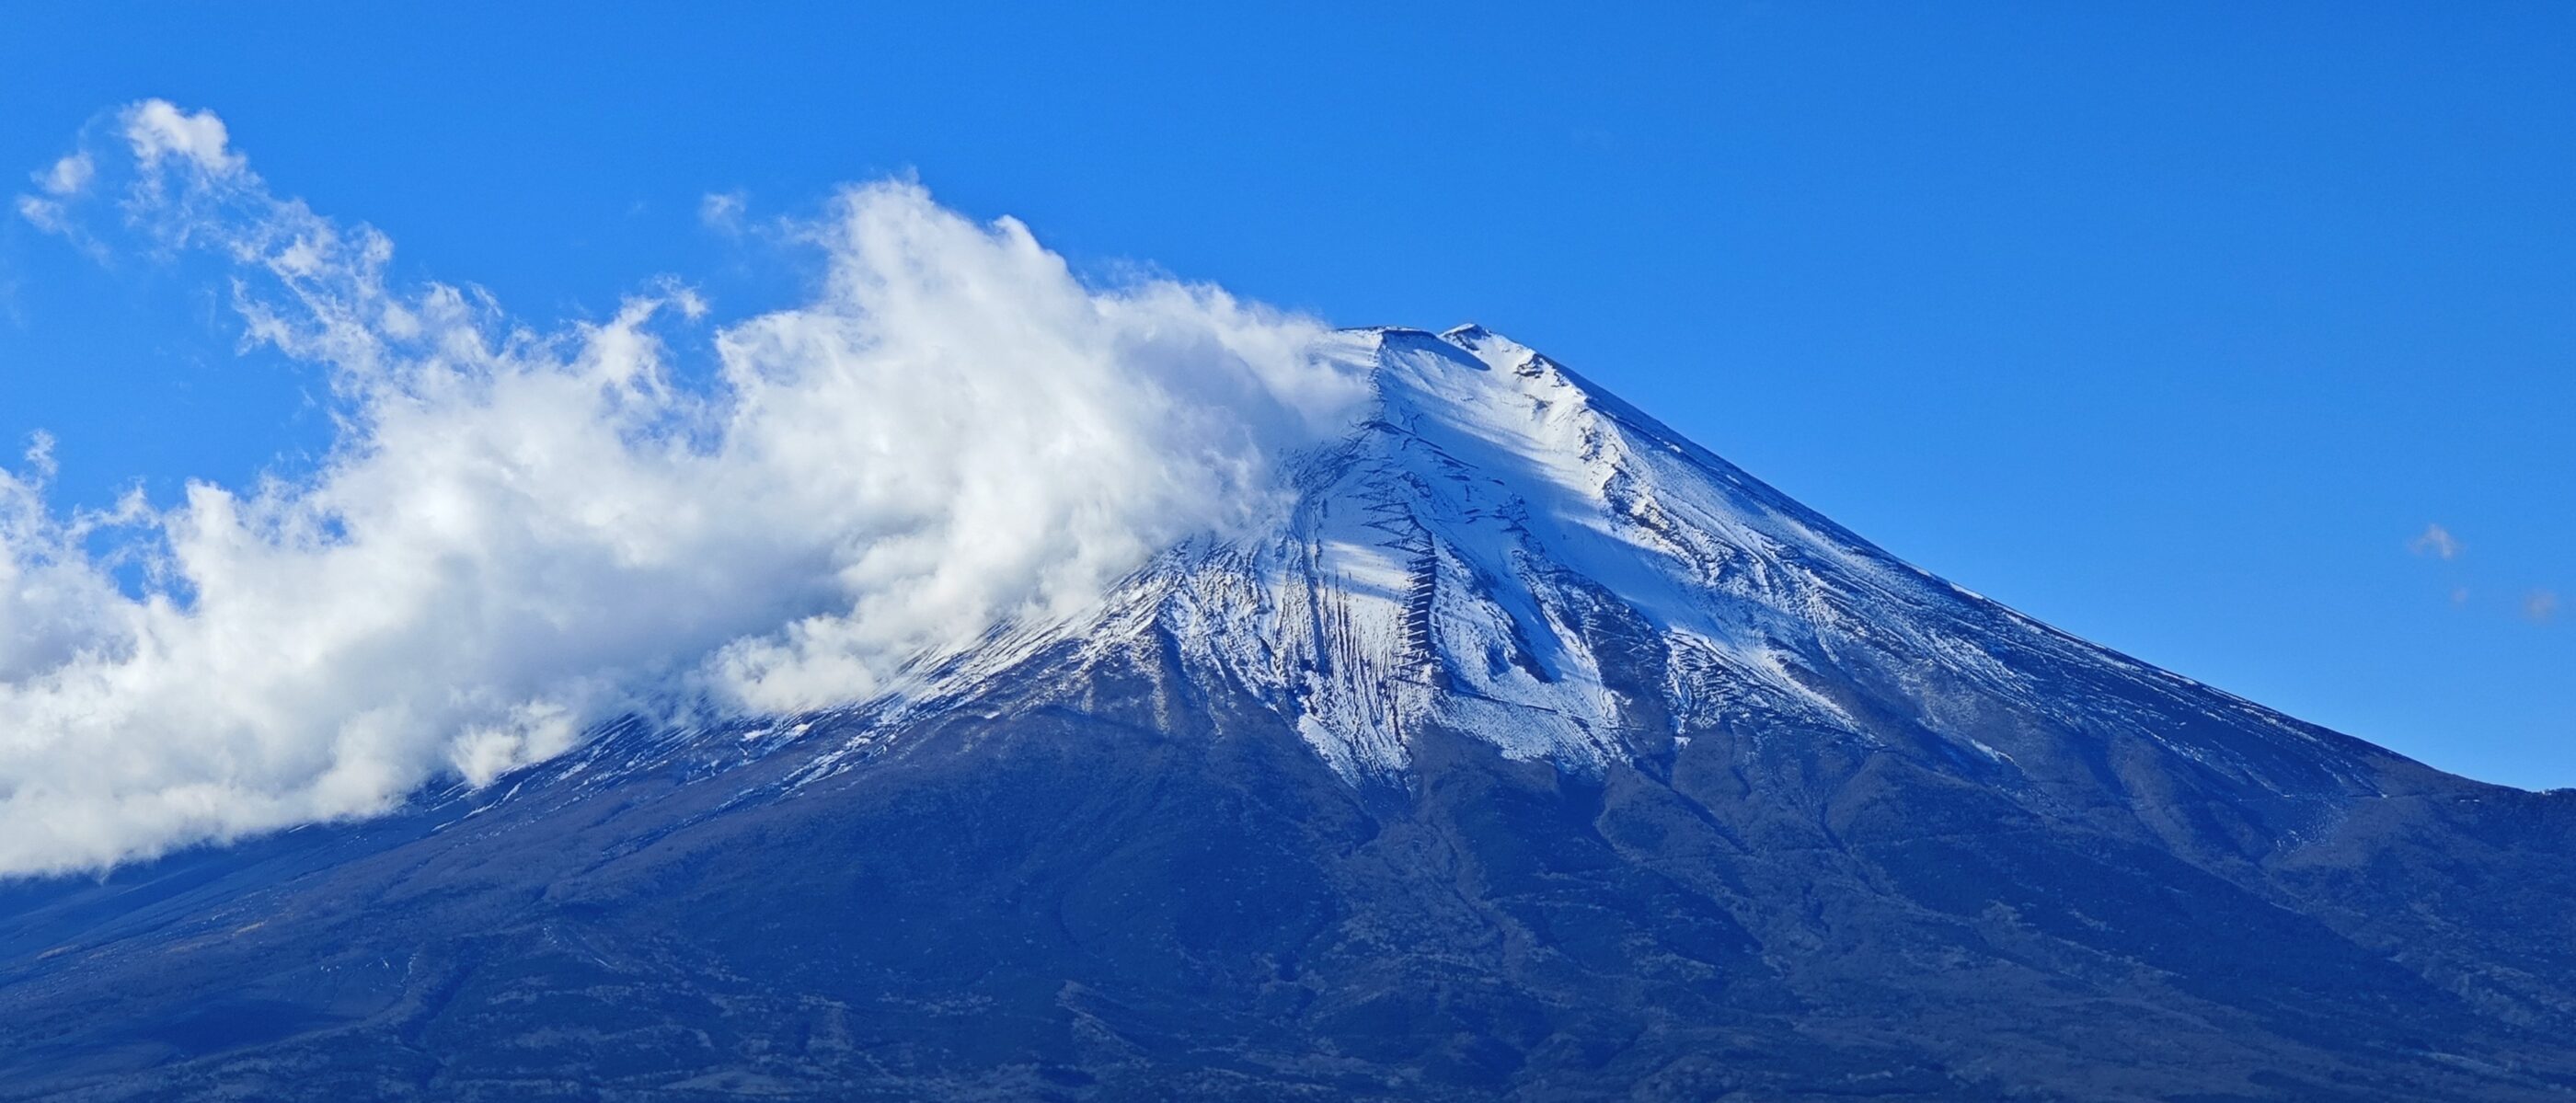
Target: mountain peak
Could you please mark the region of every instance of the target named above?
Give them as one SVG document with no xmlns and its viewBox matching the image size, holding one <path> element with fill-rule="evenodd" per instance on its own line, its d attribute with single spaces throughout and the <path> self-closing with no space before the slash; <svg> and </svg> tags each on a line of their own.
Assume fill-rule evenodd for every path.
<svg viewBox="0 0 2576 1103">
<path fill-rule="evenodd" d="M 1168 550 L 1081 617 L 1008 627 L 918 666 L 900 693 L 842 711 L 694 727 L 633 721 L 486 789 L 429 794 L 402 812 L 0 894 L 0 1098 L 523 1097 L 581 1083 L 674 1100 L 733 1090 L 806 1098 L 1724 1098 L 2347 1098 L 2354 1083 L 2404 1099 L 2558 1098 L 2576 1078 L 2567 800 L 2468 783 L 2085 643 L 1904 565 L 1523 345 L 1465 328 L 1337 331 L 1318 350 L 1373 380 L 1376 403 L 1343 437 L 1286 460 L 1292 500 L 1272 521 Z"/>
<path fill-rule="evenodd" d="M 1490 330 L 1479 324 L 1466 323 L 1439 333 L 1440 338 L 1470 352 L 1483 356 L 1488 348 L 1495 350 L 1503 357 L 1517 361 L 1536 355 L 1534 351 Z"/>
<path fill-rule="evenodd" d="M 1355 331 L 1328 354 L 1353 358 L 1378 381 L 1378 406 L 1350 436 L 1293 464 L 1297 504 L 1266 532 L 1174 553 L 1117 605 L 1160 604 L 1162 631 L 1204 676 L 1245 684 L 1290 718 L 1312 750 L 1348 779 L 1403 779 L 1411 765 L 1410 733 L 1437 726 L 1492 745 L 1508 757 L 1583 769 L 1666 762 L 1709 729 L 1758 724 L 1867 754 L 1931 755 L 1980 783 L 2035 793 L 2089 771 L 2116 745 L 2265 793 L 2326 797 L 2379 791 L 2391 757 L 2067 636 L 1909 566 L 1797 504 L 1542 354 L 1472 324 L 1438 334 L 1399 326 Z M 1965 722 L 2001 711 L 2031 718 L 2012 726 Z"/>
</svg>

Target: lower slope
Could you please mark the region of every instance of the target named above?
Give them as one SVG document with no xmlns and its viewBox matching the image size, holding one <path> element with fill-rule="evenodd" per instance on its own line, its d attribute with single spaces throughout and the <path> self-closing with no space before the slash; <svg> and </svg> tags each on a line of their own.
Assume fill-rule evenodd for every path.
<svg viewBox="0 0 2576 1103">
<path fill-rule="evenodd" d="M 1048 650 L 890 738 L 853 714 L 785 730 L 621 731 L 590 757 L 390 819 L 177 857 L 95 881 L 13 886 L 0 911 L 0 1099 L 352 1098 L 531 1099 L 901 1098 L 1576 1099 L 1589 1098 L 2544 1099 L 2576 1083 L 2565 916 L 2567 808 L 2554 798 L 2476 787 L 2370 803 L 2296 851 L 2213 861 L 2089 815 L 2038 815 L 1909 753 L 1705 731 L 1667 755 L 1585 771 L 1508 758 L 1489 740 L 1432 726 L 1409 733 L 1415 785 L 1348 784 L 1256 693 L 1191 671 L 1177 639 L 1157 628 L 1109 645 Z"/>
</svg>

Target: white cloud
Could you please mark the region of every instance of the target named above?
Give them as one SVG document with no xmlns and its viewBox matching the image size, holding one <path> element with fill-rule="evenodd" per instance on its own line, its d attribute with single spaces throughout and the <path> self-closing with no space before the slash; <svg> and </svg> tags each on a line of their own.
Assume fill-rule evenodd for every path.
<svg viewBox="0 0 2576 1103">
<path fill-rule="evenodd" d="M 701 197 L 698 213 L 701 224 L 710 229 L 729 236 L 742 234 L 744 217 L 747 207 L 747 196 L 739 191 L 720 193 L 708 193 Z"/>
<path fill-rule="evenodd" d="M 35 180 L 49 196 L 64 197 L 74 195 L 82 191 L 94 177 L 95 171 L 94 163 L 84 151 L 59 158 L 50 168 L 37 174 Z"/>
<path fill-rule="evenodd" d="M 66 228 L 62 206 L 59 202 L 29 195 L 21 195 L 16 198 L 16 208 L 23 219 L 40 229 L 50 232 L 63 232 Z"/>
<path fill-rule="evenodd" d="M 2525 595 L 2522 605 L 2523 616 L 2536 623 L 2546 623 L 2554 619 L 2560 606 L 2560 596 L 2553 591 L 2546 589 L 2535 589 Z"/>
<path fill-rule="evenodd" d="M 2409 549 L 2418 555 L 2428 555 L 2444 560 L 2455 560 L 2463 553 L 2464 547 L 2444 526 L 2435 523 L 2427 525 L 2423 531 L 2409 543 Z"/>
<path fill-rule="evenodd" d="M 1281 504 L 1274 457 L 1342 431 L 1365 385 L 1306 355 L 1320 325 L 1172 281 L 1089 288 L 1013 220 L 977 225 L 900 182 L 849 188 L 801 236 L 828 259 L 829 278 L 808 303 L 718 328 L 714 384 L 676 383 L 663 333 L 706 305 L 676 286 L 635 297 L 612 319 L 544 333 L 467 287 L 396 285 L 387 237 L 276 197 L 228 146 L 220 119 L 153 101 L 124 114 L 135 178 L 118 211 L 157 247 L 203 247 L 237 264 L 235 297 L 250 339 L 327 366 L 342 404 L 343 438 L 311 478 L 239 488 L 192 482 L 179 505 L 62 518 L 45 507 L 43 452 L 0 479 L 0 874 L 90 867 L 247 832 L 380 810 L 442 773 L 478 782 L 568 748 L 589 723 L 676 691 L 755 710 L 795 710 L 865 697 L 896 662 L 967 638 L 1001 618 L 1064 615 L 1170 542 L 1251 522 Z M 121 527 L 152 580 L 140 596 L 120 593 L 93 537 Z"/>
<path fill-rule="evenodd" d="M 166 100 L 152 99 L 131 106 L 121 116 L 124 132 L 134 155 L 147 169 L 157 167 L 163 158 L 174 155 L 183 158 L 202 171 L 221 174 L 243 169 L 244 158 L 229 149 L 228 131 L 223 121 L 211 111 L 183 112 Z"/>
<path fill-rule="evenodd" d="M 66 232 L 65 202 L 85 190 L 95 175 L 95 164 L 86 152 L 76 152 L 59 159 L 47 169 L 32 174 L 31 178 L 38 186 L 43 195 L 21 195 L 16 198 L 16 207 L 21 216 L 40 229 L 50 232 Z"/>
</svg>

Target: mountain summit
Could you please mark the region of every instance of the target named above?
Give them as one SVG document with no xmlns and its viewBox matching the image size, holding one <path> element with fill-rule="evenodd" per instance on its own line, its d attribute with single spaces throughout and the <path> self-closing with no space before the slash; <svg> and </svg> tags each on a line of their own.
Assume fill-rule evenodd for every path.
<svg viewBox="0 0 2576 1103">
<path fill-rule="evenodd" d="M 922 658 L 879 699 L 827 713 L 680 728 L 631 720 L 491 786 L 423 794 L 397 815 L 185 854 L 94 878 L 0 885 L 0 1098 L 900 1099 L 2545 1099 L 2576 1087 L 2575 799 L 2465 781 L 2083 642 L 1917 570 L 1762 484 L 1549 358 L 1481 328 L 1341 330 L 1316 351 L 1366 373 L 1370 407 L 1347 437 L 1290 459 L 1290 490 L 1259 525 L 1167 549 L 1081 617 L 1000 628 L 968 648 Z"/>
</svg>

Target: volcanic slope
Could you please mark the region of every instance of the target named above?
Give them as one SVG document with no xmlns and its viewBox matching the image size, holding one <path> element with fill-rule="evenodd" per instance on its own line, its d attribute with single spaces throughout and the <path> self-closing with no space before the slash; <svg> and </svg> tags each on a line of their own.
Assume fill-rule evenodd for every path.
<svg viewBox="0 0 2576 1103">
<path fill-rule="evenodd" d="M 1294 496 L 1264 531 L 1170 548 L 1078 619 L 1007 627 L 914 666 L 891 693 L 844 710 L 699 727 L 612 724 L 574 753 L 478 789 L 427 793 L 390 817 L 304 829 L 85 877 L 0 884 L 0 1099 L 1134 1099 L 2544 1099 L 2576 1087 L 2576 799 L 2468 782 L 2083 642 L 1914 569 L 1767 487 L 1543 355 L 1472 327 L 1340 331 L 1318 351 L 1370 374 L 1375 406 L 1347 438 L 1292 460 Z"/>
</svg>

